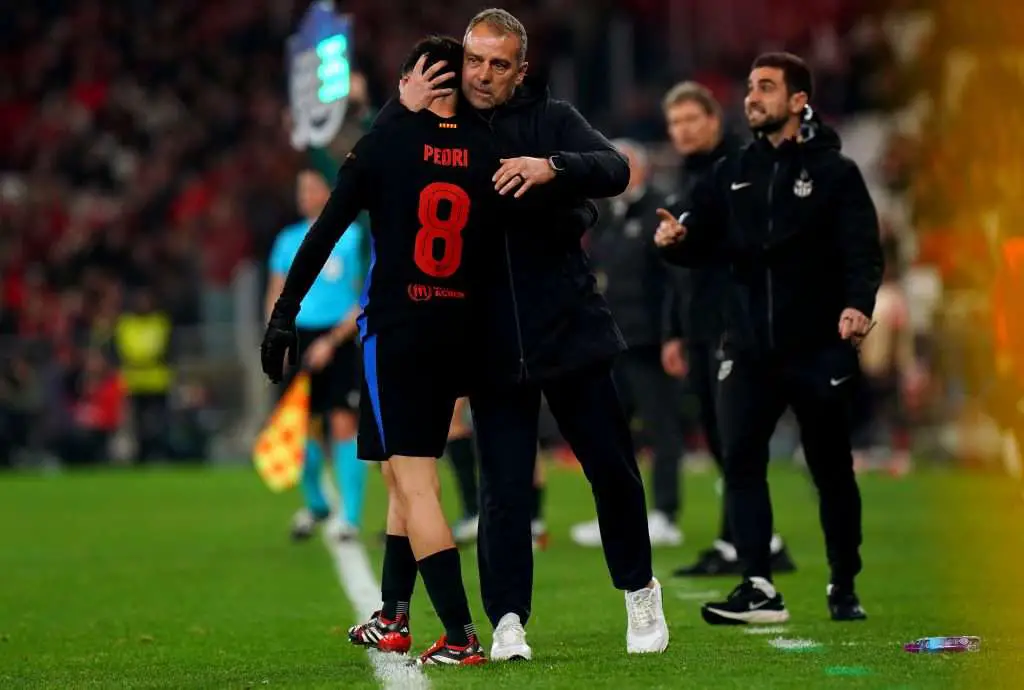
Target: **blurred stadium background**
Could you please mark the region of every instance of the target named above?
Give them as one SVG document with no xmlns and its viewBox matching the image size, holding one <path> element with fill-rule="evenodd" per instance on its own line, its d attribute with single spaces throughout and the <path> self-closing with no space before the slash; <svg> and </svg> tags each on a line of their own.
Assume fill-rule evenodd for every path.
<svg viewBox="0 0 1024 690">
<path fill-rule="evenodd" d="M 256 358 L 265 259 L 275 233 L 294 218 L 294 172 L 310 158 L 291 146 L 285 43 L 308 4 L 299 0 L 119 2 L 41 0 L 16 6 L 3 27 L 0 175 L 0 464 L 24 466 L 161 459 L 218 462 L 242 461 L 274 397 L 258 374 Z M 538 0 L 506 3 L 529 27 L 531 70 L 548 73 L 555 95 L 571 100 L 610 137 L 630 137 L 650 146 L 659 188 L 671 191 L 680 166 L 666 140 L 659 99 L 673 82 L 689 77 L 709 86 L 725 107 L 728 122 L 741 135 L 743 81 L 752 55 L 781 46 L 807 57 L 818 81 L 817 108 L 841 129 L 846 152 L 859 163 L 870 184 L 897 267 L 885 301 L 886 318 L 913 334 L 914 348 L 902 404 L 910 426 L 909 443 L 929 460 L 1003 464 L 1019 476 L 1021 463 L 1005 432 L 1021 426 L 1022 343 L 1019 122 L 994 125 L 1012 114 L 980 104 L 1020 87 L 1019 63 L 1006 63 L 998 76 L 978 67 L 971 47 L 952 49 L 963 37 L 937 31 L 943 11 L 924 2 L 871 3 L 855 0 L 640 0 L 604 1 Z M 351 91 L 344 126 L 329 148 L 337 158 L 357 138 L 394 89 L 396 69 L 409 45 L 428 30 L 456 34 L 482 2 L 431 3 L 350 0 L 338 7 L 352 18 Z M 166 380 L 131 384 L 137 392 L 108 385 L 127 353 L 115 334 L 146 300 L 170 322 Z M 987 128 L 987 137 L 955 136 L 965 128 Z"/>
<path fill-rule="evenodd" d="M 244 466 L 277 395 L 258 371 L 266 256 L 277 231 L 297 218 L 293 184 L 299 167 L 313 163 L 326 170 L 351 146 L 394 90 L 399 63 L 412 43 L 428 31 L 460 35 L 469 16 L 492 3 L 478 1 L 336 0 L 337 10 L 351 18 L 349 95 L 344 123 L 323 152 L 292 146 L 296 120 L 289 101 L 287 42 L 310 3 L 300 0 L 36 0 L 8 5 L 0 29 L 0 402 L 0 478 L 33 509 L 97 510 L 94 477 L 47 494 L 2 469 L 55 470 L 63 467 L 178 463 Z M 816 108 L 841 131 L 845 152 L 860 164 L 879 210 L 892 269 L 879 308 L 875 358 L 896 364 L 901 391 L 898 405 L 874 412 L 863 464 L 919 474 L 959 467 L 1021 478 L 1024 441 L 1024 103 L 1024 55 L 1017 46 L 1024 9 L 1015 2 L 938 0 L 510 0 L 501 5 L 521 18 L 529 31 L 531 71 L 547 73 L 555 95 L 570 100 L 609 137 L 629 137 L 648 145 L 658 187 L 669 194 L 683 171 L 666 139 L 660 98 L 682 78 L 705 83 L 722 103 L 731 129 L 743 135 L 742 97 L 749 63 L 759 51 L 784 48 L 807 58 L 816 75 Z M 210 504 L 250 508 L 253 495 L 211 479 L 221 494 L 199 494 L 174 473 L 152 477 L 196 502 L 195 524 L 240 549 Z M 146 508 L 162 489 L 125 483 L 139 543 L 147 538 Z M 887 500 L 873 529 L 888 530 L 889 506 L 908 506 L 915 496 L 869 477 L 868 492 Z M 798 445 L 792 425 L 783 423 L 775 441 L 777 456 L 793 455 Z M 243 527 L 283 525 L 288 513 L 278 505 L 272 518 L 260 513 Z M 575 495 L 584 508 L 554 524 L 587 517 L 586 498 L 576 481 L 560 495 Z M 807 502 L 805 485 L 784 477 L 782 494 Z M 792 541 L 820 548 L 810 522 L 805 535 L 793 528 Z M 930 521 L 926 507 L 901 515 L 913 526 Z M 979 506 L 987 493 L 971 484 L 964 492 Z M 124 368 L 133 357 L 145 363 L 145 376 Z M 948 553 L 910 551 L 938 562 Z M 906 580 L 905 588 L 925 592 L 920 580 Z M 689 453 L 698 460 L 701 440 L 694 438 Z M 194 686 L 235 687 L 209 679 Z M 709 478 L 703 500 L 713 513 Z M 545 442 L 557 451 L 557 435 L 550 431 Z M 646 687 L 673 684 L 670 675 Z M 537 587 L 558 580 L 548 572 Z M 9 517 L 22 514 L 11 500 Z"/>
</svg>

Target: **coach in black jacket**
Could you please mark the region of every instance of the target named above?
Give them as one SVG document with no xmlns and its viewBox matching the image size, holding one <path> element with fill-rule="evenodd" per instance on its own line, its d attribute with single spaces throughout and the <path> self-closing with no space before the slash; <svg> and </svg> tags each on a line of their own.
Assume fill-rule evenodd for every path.
<svg viewBox="0 0 1024 690">
<path fill-rule="evenodd" d="M 565 439 L 570 443 L 593 488 L 606 560 L 615 586 L 626 592 L 628 653 L 661 652 L 667 647 L 669 634 L 662 611 L 660 586 L 653 577 L 643 485 L 635 459 L 629 427 L 612 381 L 611 361 L 625 346 L 581 249 L 579 224 L 566 221 L 587 198 L 616 196 L 627 186 L 628 162 L 566 102 L 553 100 L 543 86 L 526 81 L 526 31 L 518 20 L 504 10 L 485 10 L 471 20 L 464 39 L 465 57 L 462 68 L 462 94 L 492 128 L 497 146 L 507 156 L 494 176 L 496 190 L 509 199 L 505 219 L 494 231 L 491 271 L 474 289 L 484 361 L 479 384 L 470 397 L 481 463 L 481 508 L 478 556 L 484 609 L 495 627 L 491 659 L 531 658 L 523 627 L 530 615 L 532 592 L 532 548 L 530 510 L 540 402 L 543 393 Z M 401 88 L 403 105 L 417 110 L 446 92 L 436 87 L 447 75 L 416 70 Z"/>
<path fill-rule="evenodd" d="M 771 582 L 772 513 L 767 483 L 768 441 L 786 405 L 792 406 L 800 425 L 807 462 L 819 493 L 831 578 L 828 601 L 833 620 L 850 620 L 866 617 L 854 590 L 854 579 L 861 569 L 861 501 L 853 470 L 847 404 L 852 379 L 859 374 L 855 345 L 867 332 L 883 270 L 877 216 L 857 165 L 841 154 L 839 137 L 816 118 L 806 104 L 812 92 L 811 74 L 801 59 L 778 52 L 757 58 L 750 75 L 745 109 L 756 140 L 737 154 L 721 159 L 695 189 L 689 209 L 677 219 L 665 218 L 654 237 L 669 261 L 695 265 L 724 254 L 732 267 L 735 307 L 728 310 L 719 378 L 719 412 L 723 438 L 727 508 L 740 558 L 745 564 L 745 580 L 725 601 L 706 604 L 701 612 L 709 623 L 782 622 L 790 616 Z"/>
</svg>

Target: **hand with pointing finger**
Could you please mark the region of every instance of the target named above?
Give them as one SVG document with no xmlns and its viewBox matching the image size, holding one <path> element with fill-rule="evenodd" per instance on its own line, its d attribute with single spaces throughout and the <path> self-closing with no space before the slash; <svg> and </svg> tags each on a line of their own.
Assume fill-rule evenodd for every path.
<svg viewBox="0 0 1024 690">
<path fill-rule="evenodd" d="M 455 72 L 438 73 L 448 64 L 442 60 L 428 68 L 424 69 L 428 54 L 422 54 L 410 73 L 401 78 L 399 85 L 400 101 L 409 111 L 416 112 L 428 108 L 435 99 L 450 96 L 456 91 L 452 88 L 439 88 L 440 85 L 455 77 Z"/>
<path fill-rule="evenodd" d="M 685 238 L 687 230 L 672 213 L 663 208 L 658 208 L 657 212 L 660 222 L 655 234 L 655 243 L 657 247 L 662 248 L 668 247 L 676 244 L 680 242 Z"/>
</svg>

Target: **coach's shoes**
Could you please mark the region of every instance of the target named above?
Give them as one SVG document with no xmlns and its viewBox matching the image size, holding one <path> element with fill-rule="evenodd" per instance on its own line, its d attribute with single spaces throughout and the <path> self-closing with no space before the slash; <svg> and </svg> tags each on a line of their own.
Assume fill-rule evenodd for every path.
<svg viewBox="0 0 1024 690">
<path fill-rule="evenodd" d="M 852 588 L 841 587 L 830 583 L 827 588 L 827 594 L 828 606 L 832 620 L 837 621 L 852 621 L 865 620 L 867 616 L 866 612 L 861 605 L 858 597 Z"/>
<path fill-rule="evenodd" d="M 381 611 L 375 611 L 367 622 L 351 627 L 348 631 L 349 641 L 354 645 L 374 648 L 384 652 L 407 653 L 411 646 L 412 641 L 408 616 L 400 613 L 395 620 L 389 620 L 383 617 Z"/>
<path fill-rule="evenodd" d="M 507 613 L 500 620 L 494 631 L 490 657 L 494 661 L 521 660 L 532 660 L 532 650 L 526 641 L 526 633 L 519 616 L 514 613 Z"/>
<path fill-rule="evenodd" d="M 625 600 L 628 620 L 627 635 L 627 650 L 629 654 L 658 653 L 665 651 L 669 643 L 669 631 L 663 609 L 661 584 L 653 577 L 653 587 L 645 588 L 632 592 L 625 592 Z"/>
<path fill-rule="evenodd" d="M 789 613 L 786 609 L 783 598 L 766 578 L 753 577 L 746 580 L 734 589 L 725 601 L 708 603 L 703 606 L 701 611 L 703 619 L 708 623 L 717 625 L 756 624 L 772 624 L 783 623 L 789 620 Z"/>
<path fill-rule="evenodd" d="M 421 665 L 476 665 L 486 663 L 487 659 L 476 635 L 470 635 L 467 645 L 459 646 L 448 643 L 446 636 L 442 635 L 437 642 L 420 656 L 417 663 Z"/>
</svg>

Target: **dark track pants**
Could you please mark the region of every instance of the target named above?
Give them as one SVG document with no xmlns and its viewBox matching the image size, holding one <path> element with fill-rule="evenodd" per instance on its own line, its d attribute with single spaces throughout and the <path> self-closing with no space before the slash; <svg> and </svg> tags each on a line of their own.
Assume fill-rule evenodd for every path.
<svg viewBox="0 0 1024 690">
<path fill-rule="evenodd" d="M 470 398 L 480 456 L 481 509 L 478 542 L 478 561 L 482 596 L 486 614 L 494 625 L 507 613 L 517 613 L 525 624 L 530 614 L 533 578 L 533 555 L 530 528 L 531 495 L 537 444 L 538 417 L 542 392 L 564 438 L 569 443 L 592 486 L 607 564 L 615 588 L 628 591 L 644 588 L 653 576 L 643 483 L 636 462 L 631 435 L 612 377 L 609 363 L 604 363 L 540 383 L 526 383 L 503 389 L 477 393 Z"/>
<path fill-rule="evenodd" d="M 772 511 L 767 480 L 770 437 L 787 404 L 792 407 L 799 425 L 807 464 L 819 494 L 819 511 L 833 583 L 850 585 L 861 569 L 861 500 L 854 473 L 850 442 L 849 397 L 859 373 L 855 351 L 844 344 L 797 356 L 758 359 L 726 356 L 719 373 L 718 410 L 723 442 L 727 510 L 739 556 L 747 565 L 745 576 L 771 577 Z"/>
</svg>

